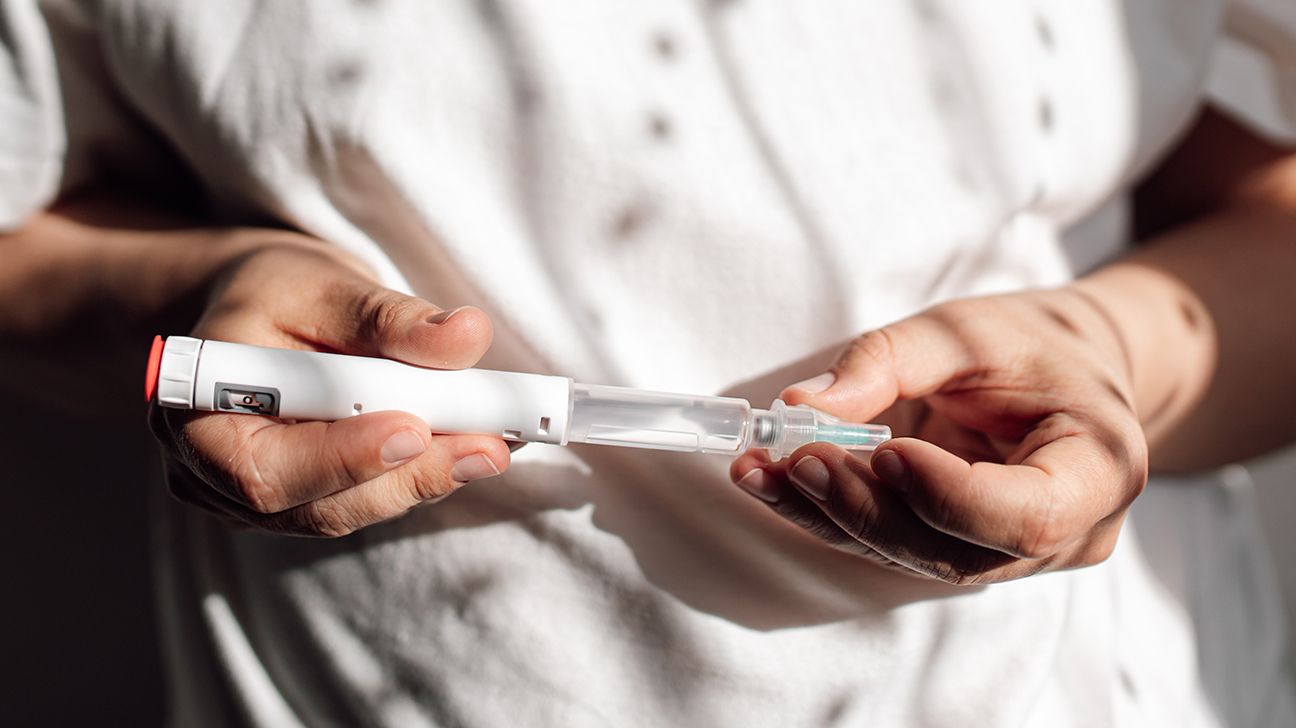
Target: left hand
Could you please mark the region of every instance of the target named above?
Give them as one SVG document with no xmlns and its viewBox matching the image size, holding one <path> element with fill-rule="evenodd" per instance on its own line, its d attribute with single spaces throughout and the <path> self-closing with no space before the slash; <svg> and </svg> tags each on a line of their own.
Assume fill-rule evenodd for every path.
<svg viewBox="0 0 1296 728">
<path fill-rule="evenodd" d="M 825 443 L 805 446 L 776 464 L 759 451 L 750 451 L 734 461 L 730 477 L 781 515 L 834 545 L 891 565 L 956 584 L 997 582 L 1051 570 L 1096 564 L 1112 553 L 1126 510 L 1147 482 L 1147 444 L 1134 407 L 1126 350 L 1107 313 L 1091 296 L 1076 287 L 950 302 L 857 338 L 827 374 L 787 388 L 781 396 L 790 404 L 807 404 L 853 422 L 887 421 L 903 437 L 887 442 L 866 459 Z"/>
</svg>

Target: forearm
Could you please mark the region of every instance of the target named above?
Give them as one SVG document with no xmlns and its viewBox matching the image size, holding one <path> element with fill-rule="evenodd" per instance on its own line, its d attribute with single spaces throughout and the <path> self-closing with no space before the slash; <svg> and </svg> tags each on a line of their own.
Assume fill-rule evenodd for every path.
<svg viewBox="0 0 1296 728">
<path fill-rule="evenodd" d="M 1248 178 L 1209 214 L 1163 233 L 1127 258 L 1084 278 L 1076 287 L 1106 311 L 1126 347 L 1138 412 L 1148 435 L 1153 468 L 1179 470 L 1213 466 L 1256 455 L 1296 439 L 1296 419 L 1290 415 L 1296 401 L 1296 265 L 1296 162 L 1289 159 L 1271 165 Z"/>
<path fill-rule="evenodd" d="M 0 380 L 29 391 L 48 392 L 64 403 L 87 401 L 102 409 L 134 399 L 141 352 L 152 331 L 187 331 L 200 311 L 210 285 L 224 266 L 269 240 L 301 238 L 288 232 L 206 227 L 195 221 L 132 199 L 89 193 L 35 216 L 19 230 L 0 237 Z"/>
</svg>

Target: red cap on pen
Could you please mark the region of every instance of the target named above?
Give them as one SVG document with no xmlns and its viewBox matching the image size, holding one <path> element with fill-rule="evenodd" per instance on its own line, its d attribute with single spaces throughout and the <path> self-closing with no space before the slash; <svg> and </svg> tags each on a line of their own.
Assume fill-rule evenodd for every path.
<svg viewBox="0 0 1296 728">
<path fill-rule="evenodd" d="M 151 401 L 156 390 L 159 376 L 161 362 L 164 346 L 164 339 L 159 335 L 154 337 L 148 359 L 146 373 L 145 388 L 146 402 Z"/>
</svg>

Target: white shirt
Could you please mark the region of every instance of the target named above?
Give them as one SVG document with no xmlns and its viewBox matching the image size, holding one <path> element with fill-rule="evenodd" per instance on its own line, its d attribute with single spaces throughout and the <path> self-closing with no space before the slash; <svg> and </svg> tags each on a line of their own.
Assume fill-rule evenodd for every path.
<svg viewBox="0 0 1296 728">
<path fill-rule="evenodd" d="M 776 3 L 770 0 L 533 2 L 104 0 L 96 3 L 10 1 L 0 12 L 9 42 L 0 88 L 0 222 L 12 226 L 65 191 L 106 172 L 152 180 L 186 169 L 224 221 L 289 223 L 364 256 L 390 283 L 446 306 L 474 303 L 492 314 L 498 335 L 484 366 L 559 373 L 586 381 L 769 400 L 781 386 L 818 372 L 847 338 L 950 297 L 1060 284 L 1124 246 L 1124 191 L 1168 147 L 1208 96 L 1268 135 L 1296 135 L 1296 6 L 1282 0 L 1194 1 Z M 327 543 L 232 532 L 181 506 L 164 507 L 159 573 L 176 724 L 337 725 L 1272 725 L 1296 723 L 1282 662 L 1285 634 L 1244 484 L 1213 479 L 1150 489 L 1108 563 L 974 590 L 896 576 L 822 545 L 731 486 L 723 459 L 614 449 L 529 446 L 506 474 L 349 538 Z"/>
</svg>

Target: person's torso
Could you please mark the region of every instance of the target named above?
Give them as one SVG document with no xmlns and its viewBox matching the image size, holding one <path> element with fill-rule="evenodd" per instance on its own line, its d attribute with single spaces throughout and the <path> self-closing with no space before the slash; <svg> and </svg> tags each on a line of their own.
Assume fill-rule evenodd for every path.
<svg viewBox="0 0 1296 728">
<path fill-rule="evenodd" d="M 692 2 L 233 2 L 126 0 L 103 4 L 107 51 L 126 98 L 170 139 L 228 219 L 284 221 L 359 252 L 388 278 L 442 305 L 479 304 L 497 321 L 497 344 L 483 364 L 656 389 L 745 395 L 764 405 L 781 386 L 822 370 L 829 352 L 852 336 L 945 298 L 1066 282 L 1078 260 L 1091 262 L 1120 248 L 1119 201 L 1124 184 L 1191 118 L 1220 16 L 1219 3 L 787 3 L 747 0 Z M 1200 710 L 1189 661 L 1149 684 L 1125 664 L 1120 639 L 1153 619 L 1187 645 L 1189 628 L 1147 582 L 1133 545 L 1102 567 L 982 589 L 963 589 L 901 577 L 819 544 L 732 487 L 723 459 L 606 449 L 526 447 L 505 475 L 337 543 L 290 541 L 194 526 L 188 559 L 208 597 L 227 601 L 236 620 L 214 628 L 217 640 L 244 640 L 265 674 L 233 676 L 270 685 L 239 689 L 256 716 L 269 699 L 307 724 L 640 725 L 1008 725 L 1065 715 L 1074 725 L 1112 722 L 1120 706 L 1178 702 L 1188 716 Z M 1115 216 L 1095 250 L 1068 250 L 1060 232 L 1116 197 Z M 1132 591 L 1150 607 L 1121 610 Z"/>
</svg>

